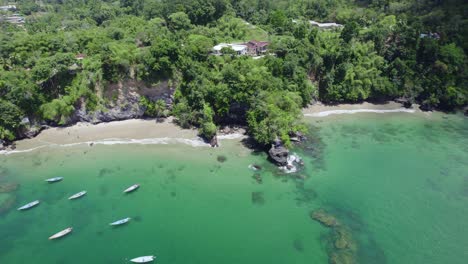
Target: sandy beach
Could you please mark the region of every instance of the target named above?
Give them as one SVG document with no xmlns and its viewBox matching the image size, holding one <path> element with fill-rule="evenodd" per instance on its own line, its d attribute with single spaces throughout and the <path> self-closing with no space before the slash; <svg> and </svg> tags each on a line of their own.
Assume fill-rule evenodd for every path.
<svg viewBox="0 0 468 264">
<path fill-rule="evenodd" d="M 317 103 L 308 107 L 303 109 L 304 116 L 323 117 L 331 115 L 342 114 L 367 113 L 383 113 L 402 112 L 413 113 L 417 112 L 421 112 L 417 105 L 413 105 L 413 108 L 405 108 L 402 104 L 391 101 L 384 104 L 374 104 L 365 102 L 358 104 L 348 104 L 330 105 L 326 105 L 321 103 Z"/>
<path fill-rule="evenodd" d="M 83 123 L 78 123 L 72 126 L 66 127 L 56 127 L 47 129 L 43 131 L 35 137 L 30 139 L 25 139 L 16 141 L 16 150 L 23 150 L 35 148 L 48 145 L 58 145 L 84 143 L 99 142 L 105 141 L 110 142 L 118 140 L 131 140 L 154 139 L 197 139 L 197 130 L 193 129 L 182 129 L 173 122 L 173 118 L 168 118 L 162 122 L 157 122 L 153 119 L 143 120 L 145 119 L 134 119 L 97 124 Z"/>
<path fill-rule="evenodd" d="M 53 145 L 88 144 L 126 144 L 130 143 L 141 144 L 165 144 L 173 142 L 184 143 L 194 145 L 208 145 L 197 136 L 197 129 L 183 129 L 175 124 L 172 116 L 161 122 L 157 122 L 153 119 L 134 119 L 96 124 L 84 123 L 80 123 L 67 127 L 57 127 L 46 129 L 34 138 L 20 140 L 16 141 L 16 151 L 23 151 Z M 320 103 L 315 104 L 303 109 L 304 116 L 323 117 L 339 114 L 365 113 L 410 112 L 408 113 L 421 112 L 418 108 L 405 109 L 400 103 L 391 102 L 384 104 L 373 104 L 365 102 L 360 104 L 325 105 Z M 232 134 L 219 136 L 219 139 L 231 139 L 242 138 L 245 131 L 242 129 Z"/>
</svg>

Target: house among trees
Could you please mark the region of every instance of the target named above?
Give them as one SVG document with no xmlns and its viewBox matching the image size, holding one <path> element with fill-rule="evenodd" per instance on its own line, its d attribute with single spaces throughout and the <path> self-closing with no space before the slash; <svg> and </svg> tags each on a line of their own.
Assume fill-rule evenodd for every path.
<svg viewBox="0 0 468 264">
<path fill-rule="evenodd" d="M 256 56 L 264 54 L 267 50 L 267 48 L 270 42 L 252 40 L 244 44 L 247 46 L 247 50 L 248 54 L 252 56 Z"/>
<path fill-rule="evenodd" d="M 16 10 L 16 5 L 7 5 L 3 6 L 0 6 L 0 11 L 7 11 Z"/>
<path fill-rule="evenodd" d="M 0 17 L 0 21 L 3 21 L 14 24 L 24 24 L 25 22 L 25 18 L 18 14 L 14 14 L 10 16 L 2 16 Z"/>
<path fill-rule="evenodd" d="M 75 60 L 82 60 L 87 56 L 85 54 L 79 53 L 80 54 L 76 54 L 75 58 L 77 59 Z"/>
<path fill-rule="evenodd" d="M 310 20 L 309 19 L 308 23 L 313 26 L 315 26 L 321 29 L 336 29 L 344 27 L 342 26 L 344 25 L 333 22 L 331 22 L 321 23 L 316 21 Z M 299 21 L 294 19 L 292 21 L 293 23 L 297 23 Z"/>
<path fill-rule="evenodd" d="M 422 38 L 430 38 L 439 40 L 440 39 L 440 35 L 438 33 L 434 33 L 431 32 L 427 33 L 421 33 L 419 37 Z"/>
<path fill-rule="evenodd" d="M 315 26 L 324 29 L 328 29 L 339 28 L 343 27 L 343 25 L 332 22 L 322 23 L 310 20 L 309 23 L 313 26 Z"/>
<path fill-rule="evenodd" d="M 213 47 L 213 54 L 216 55 L 222 55 L 222 50 L 226 48 L 228 49 L 232 49 L 238 55 L 244 55 L 257 56 L 262 54 L 266 52 L 269 42 L 265 42 L 253 40 L 250 41 L 246 43 L 231 44 L 223 43 L 221 43 Z"/>
<path fill-rule="evenodd" d="M 221 43 L 213 47 L 213 54 L 218 55 L 222 55 L 222 50 L 225 49 L 230 49 L 234 50 L 237 54 L 238 55 L 246 55 L 248 50 L 246 45 L 240 44 L 235 44 Z"/>
</svg>

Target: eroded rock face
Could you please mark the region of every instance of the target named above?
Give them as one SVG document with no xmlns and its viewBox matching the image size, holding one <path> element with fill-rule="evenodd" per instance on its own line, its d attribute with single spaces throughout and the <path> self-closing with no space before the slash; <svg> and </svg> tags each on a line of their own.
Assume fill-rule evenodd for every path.
<svg viewBox="0 0 468 264">
<path fill-rule="evenodd" d="M 278 146 L 272 145 L 268 153 L 271 159 L 276 163 L 281 166 L 285 166 L 288 164 L 288 160 L 289 150 L 283 146 Z"/>
</svg>

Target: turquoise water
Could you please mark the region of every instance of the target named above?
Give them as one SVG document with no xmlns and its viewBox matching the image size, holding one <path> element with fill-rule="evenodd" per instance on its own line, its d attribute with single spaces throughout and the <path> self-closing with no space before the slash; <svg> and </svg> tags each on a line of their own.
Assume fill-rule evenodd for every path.
<svg viewBox="0 0 468 264">
<path fill-rule="evenodd" d="M 331 244 L 333 229 L 325 227 L 310 218 L 308 213 L 322 207 L 349 230 L 356 247 L 350 259 L 356 263 L 465 263 L 468 252 L 468 121 L 463 116 L 434 114 L 427 116 L 404 113 L 345 115 L 306 119 L 314 135 L 305 147 L 294 149 L 305 159 L 305 168 L 294 174 L 283 174 L 265 160 L 265 155 L 247 150 L 239 141 L 223 140 L 221 148 L 194 147 L 180 144 L 160 145 L 105 145 L 43 148 L 36 151 L 0 156 L 0 185 L 19 183 L 18 190 L 0 193 L 0 203 L 4 209 L 0 216 L 0 263 L 25 263 L 32 260 L 36 263 L 127 263 L 126 259 L 144 255 L 156 254 L 158 263 L 327 263 L 335 250 Z M 59 240 L 48 241 L 49 236 L 69 226 L 74 228 L 73 233 Z M 26 212 L 17 212 L 16 208 L 35 199 L 43 201 L 40 205 Z M 133 217 L 127 225 L 112 229 L 108 223 L 125 217 Z M 142 188 L 126 196 L 121 191 L 135 183 L 140 183 Z M 85 197 L 71 202 L 66 198 L 82 190 L 89 191 Z M 64 175 L 64 181 L 48 185 L 43 179 Z M 256 173 L 248 168 L 251 163 L 262 164 L 262 170 Z M 261 184 L 252 177 L 259 172 Z"/>
</svg>

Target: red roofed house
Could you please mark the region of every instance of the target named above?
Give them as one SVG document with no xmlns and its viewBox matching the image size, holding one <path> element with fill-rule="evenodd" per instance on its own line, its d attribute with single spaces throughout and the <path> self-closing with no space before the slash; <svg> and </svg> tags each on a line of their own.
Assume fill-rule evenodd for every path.
<svg viewBox="0 0 468 264">
<path fill-rule="evenodd" d="M 87 55 L 83 54 L 79 53 L 81 54 L 77 54 L 75 58 L 78 60 L 83 60 L 86 56 Z"/>
<path fill-rule="evenodd" d="M 247 46 L 247 51 L 249 55 L 254 55 L 252 56 L 263 54 L 261 53 L 265 53 L 269 44 L 269 42 L 268 42 L 252 40 L 243 44 Z"/>
</svg>

